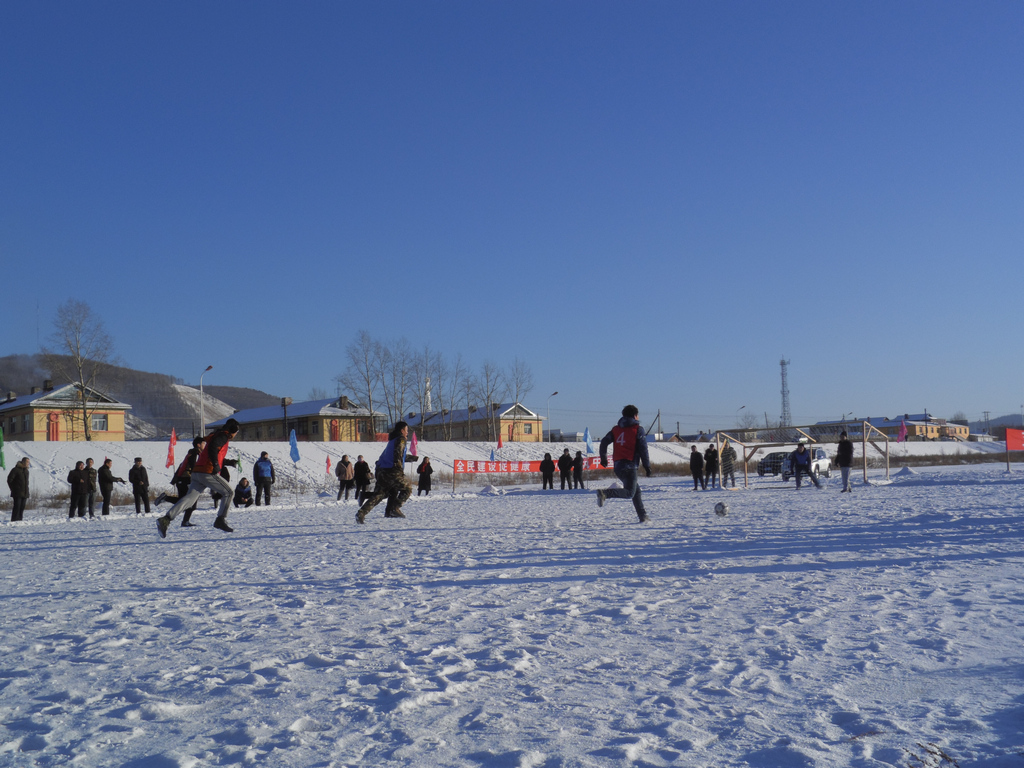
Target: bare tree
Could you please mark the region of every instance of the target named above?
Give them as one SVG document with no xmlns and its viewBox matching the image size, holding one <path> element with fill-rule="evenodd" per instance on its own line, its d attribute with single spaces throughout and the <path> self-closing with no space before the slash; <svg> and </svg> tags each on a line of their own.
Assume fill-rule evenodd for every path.
<svg viewBox="0 0 1024 768">
<path fill-rule="evenodd" d="M 378 429 L 373 415 L 375 404 L 378 398 L 383 374 L 381 364 L 384 353 L 381 344 L 370 336 L 367 331 L 361 330 L 357 337 L 346 349 L 347 368 L 336 377 L 336 381 L 349 392 L 354 400 L 369 411 L 374 432 Z"/>
<path fill-rule="evenodd" d="M 73 383 L 78 390 L 76 402 L 64 416 L 71 425 L 81 417 L 85 440 L 92 441 L 92 415 L 100 404 L 89 398 L 89 390 L 97 390 L 97 380 L 115 364 L 113 341 L 106 331 L 102 319 L 95 315 L 87 303 L 70 299 L 58 307 L 54 323 L 54 330 L 50 338 L 51 345 L 43 350 L 45 364 L 55 380 Z"/>
<path fill-rule="evenodd" d="M 755 412 L 749 411 L 745 411 L 737 420 L 737 425 L 745 430 L 756 430 L 760 425 L 760 418 Z"/>
<path fill-rule="evenodd" d="M 497 430 L 496 425 L 494 404 L 499 404 L 507 392 L 507 388 L 502 374 L 499 368 L 491 361 L 485 361 L 481 367 L 477 380 L 478 384 L 478 394 L 482 398 L 486 416 L 487 431 L 486 440 L 495 440 Z"/>
<path fill-rule="evenodd" d="M 393 424 L 403 418 L 410 395 L 413 391 L 413 367 L 414 355 L 408 341 L 403 338 L 391 345 L 383 347 L 381 388 L 383 399 L 388 411 L 390 423 Z"/>
<path fill-rule="evenodd" d="M 526 363 L 517 356 L 506 373 L 505 378 L 509 392 L 515 405 L 520 404 L 532 390 L 535 386 L 532 371 Z M 514 422 L 519 422 L 519 411 L 517 407 L 514 416 Z M 518 434 L 518 424 L 515 423 L 513 427 L 514 434 Z"/>
<path fill-rule="evenodd" d="M 310 388 L 307 398 L 309 400 L 319 400 L 326 399 L 330 396 L 325 389 L 321 387 L 314 387 L 316 386 Z"/>
<path fill-rule="evenodd" d="M 445 439 L 450 441 L 453 437 L 452 432 L 452 426 L 458 400 L 463 387 L 463 381 L 467 378 L 468 370 L 460 353 L 455 358 L 450 364 L 442 360 L 436 372 L 438 383 L 438 392 L 441 399 L 442 413 L 442 420 L 444 424 L 444 433 Z"/>
<path fill-rule="evenodd" d="M 443 359 L 440 353 L 432 350 L 426 345 L 421 353 L 414 355 L 412 359 L 412 386 L 411 398 L 419 410 L 421 422 L 420 437 L 424 434 L 422 429 L 423 421 L 435 410 L 434 401 L 439 383 L 438 371 L 443 365 Z"/>
<path fill-rule="evenodd" d="M 479 384 L 477 378 L 469 373 L 467 369 L 461 380 L 459 389 L 462 397 L 466 403 L 467 417 L 466 440 L 473 440 L 473 432 L 472 423 L 474 415 L 479 409 L 477 404 L 478 400 Z"/>
</svg>

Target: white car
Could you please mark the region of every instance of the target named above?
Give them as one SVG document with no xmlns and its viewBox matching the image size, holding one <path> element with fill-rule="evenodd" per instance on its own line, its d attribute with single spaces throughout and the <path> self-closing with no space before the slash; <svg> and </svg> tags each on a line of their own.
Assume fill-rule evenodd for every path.
<svg viewBox="0 0 1024 768">
<path fill-rule="evenodd" d="M 810 467 L 812 473 L 816 479 L 823 475 L 828 479 L 831 475 L 831 462 L 823 448 L 817 447 L 809 447 L 808 450 L 812 455 Z M 788 482 L 792 474 L 788 457 L 782 464 L 782 482 Z"/>
</svg>

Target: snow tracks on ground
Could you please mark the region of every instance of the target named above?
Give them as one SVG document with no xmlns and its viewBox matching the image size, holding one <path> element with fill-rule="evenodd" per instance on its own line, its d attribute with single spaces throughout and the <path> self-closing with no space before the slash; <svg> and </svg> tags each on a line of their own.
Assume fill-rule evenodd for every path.
<svg viewBox="0 0 1024 768">
<path fill-rule="evenodd" d="M 385 520 L 378 509 L 364 527 L 353 524 L 354 507 L 308 499 L 297 509 L 265 508 L 232 515 L 233 535 L 213 530 L 210 512 L 196 514 L 197 529 L 174 528 L 160 541 L 151 518 L 2 527 L 0 545 L 5 568 L 0 643 L 0 765 L 185 767 L 256 763 L 279 766 L 431 765 L 448 766 L 901 766 L 938 749 L 965 764 L 1019 766 L 1024 682 L 1020 673 L 1024 560 L 1019 485 L 993 473 L 917 475 L 841 496 L 832 491 L 759 489 L 728 494 L 730 516 L 718 519 L 711 508 L 726 492 L 692 493 L 684 483 L 644 483 L 651 524 L 637 525 L 630 504 L 612 501 L 599 510 L 591 493 L 512 492 L 502 496 L 440 495 L 409 501 L 406 520 Z"/>
</svg>

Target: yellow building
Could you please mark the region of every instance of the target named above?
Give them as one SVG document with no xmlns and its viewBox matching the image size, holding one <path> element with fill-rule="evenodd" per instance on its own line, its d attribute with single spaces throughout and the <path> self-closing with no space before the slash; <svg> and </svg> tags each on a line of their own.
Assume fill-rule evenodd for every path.
<svg viewBox="0 0 1024 768">
<path fill-rule="evenodd" d="M 450 412 L 446 411 L 433 412 L 422 415 L 410 413 L 406 421 L 421 439 L 443 441 L 497 441 L 499 433 L 504 442 L 543 442 L 543 418 L 519 403 L 491 404 L 491 414 L 484 408 L 473 407 Z"/>
<path fill-rule="evenodd" d="M 86 439 L 83 419 L 82 398 L 85 392 L 90 421 L 91 439 L 95 441 L 125 441 L 125 414 L 132 406 L 119 402 L 99 391 L 71 384 L 55 389 L 48 380 L 42 388 L 34 388 L 29 395 L 19 397 L 15 392 L 8 392 L 6 400 L 0 403 L 0 424 L 3 428 L 5 439 L 11 441 L 82 441 Z"/>
<path fill-rule="evenodd" d="M 295 429 L 297 440 L 316 442 L 351 442 L 374 441 L 373 418 L 366 408 L 357 408 L 347 397 L 293 403 L 285 397 L 280 405 L 241 410 L 232 415 L 206 425 L 208 431 L 221 427 L 230 417 L 239 422 L 239 433 L 236 439 L 243 441 L 277 441 L 288 440 L 291 430 Z"/>
</svg>

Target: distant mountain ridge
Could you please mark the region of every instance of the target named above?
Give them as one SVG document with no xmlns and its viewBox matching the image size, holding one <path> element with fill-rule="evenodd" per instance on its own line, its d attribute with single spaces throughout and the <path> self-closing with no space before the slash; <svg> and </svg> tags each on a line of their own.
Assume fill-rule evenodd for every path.
<svg viewBox="0 0 1024 768">
<path fill-rule="evenodd" d="M 145 372 L 121 366 L 108 366 L 97 380 L 97 388 L 109 395 L 132 406 L 126 426 L 126 438 L 130 440 L 147 439 L 161 439 L 170 435 L 172 428 L 182 438 L 200 430 L 200 401 L 198 389 L 184 385 L 180 380 L 165 374 Z M 202 416 L 207 423 L 229 416 L 236 410 L 278 404 L 281 398 L 250 388 L 225 386 L 204 386 Z M 52 377 L 41 355 L 11 355 L 0 358 L 0 391 L 27 394 Z M 69 382 L 53 379 L 53 386 L 61 386 Z"/>
</svg>

